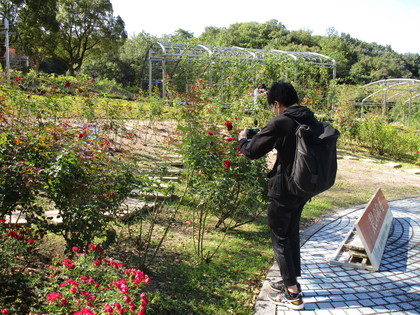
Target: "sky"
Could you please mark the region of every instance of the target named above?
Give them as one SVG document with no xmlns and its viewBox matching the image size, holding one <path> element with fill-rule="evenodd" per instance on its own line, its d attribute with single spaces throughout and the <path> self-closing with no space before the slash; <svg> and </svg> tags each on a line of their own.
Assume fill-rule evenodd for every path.
<svg viewBox="0 0 420 315">
<path fill-rule="evenodd" d="M 250 22 L 264 23 L 270 20 L 274 19 L 280 22 L 290 31 L 302 30 L 311 31 L 313 35 L 326 35 L 329 28 L 334 28 L 339 34 L 344 33 L 363 41 L 383 45 L 390 45 L 392 49 L 398 53 L 420 53 L 420 0 L 270 0 L 261 1 L 233 0 L 161 0 L 157 1 L 131 0 L 111 0 L 115 16 L 119 15 L 124 20 L 127 32 L 130 38 L 142 32 L 155 36 L 166 34 L 173 34 L 176 30 L 181 29 L 191 32 L 197 37 L 209 26 L 228 28 L 233 23 Z"/>
</svg>

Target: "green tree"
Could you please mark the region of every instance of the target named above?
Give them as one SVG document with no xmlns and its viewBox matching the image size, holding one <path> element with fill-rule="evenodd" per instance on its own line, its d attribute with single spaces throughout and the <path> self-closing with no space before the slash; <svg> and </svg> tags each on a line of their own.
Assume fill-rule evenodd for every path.
<svg viewBox="0 0 420 315">
<path fill-rule="evenodd" d="M 163 38 L 165 41 L 177 43 L 184 43 L 194 38 L 194 34 L 192 32 L 182 29 L 177 29 L 174 34 L 166 35 Z"/>
<path fill-rule="evenodd" d="M 420 79 L 420 54 L 407 53 L 407 54 L 402 55 L 402 59 L 404 64 L 404 68 L 408 70 L 410 73 L 412 78 L 415 78 Z"/>
<path fill-rule="evenodd" d="M 223 32 L 222 37 L 227 46 L 237 46 L 247 48 L 255 48 L 259 49 L 265 46 L 267 42 L 267 38 L 265 37 L 259 24 L 255 22 L 249 22 L 247 23 L 236 23 L 231 25 L 227 30 Z"/>
<path fill-rule="evenodd" d="M 18 16 L 16 18 L 16 24 L 23 43 L 25 48 L 25 55 L 29 55 L 32 66 L 37 68 L 42 61 L 47 57 L 48 57 L 55 46 L 54 35 L 58 30 L 59 25 L 56 19 L 57 7 L 57 0 L 44 0 L 41 6 L 41 2 L 37 0 L 26 0 L 24 5 L 20 8 Z"/>
<path fill-rule="evenodd" d="M 140 87 L 142 79 L 142 75 L 144 71 L 144 67 L 146 66 L 145 61 L 148 54 L 149 49 L 155 40 L 153 37 L 148 34 L 144 33 L 139 33 L 136 37 L 126 41 L 120 50 L 120 55 L 121 59 L 124 64 L 128 65 L 133 72 L 133 80 L 130 85 L 136 85 Z"/>
<path fill-rule="evenodd" d="M 142 75 L 144 72 L 145 62 L 150 46 L 156 40 L 148 34 L 144 33 L 140 33 L 133 38 L 127 39 L 118 51 L 110 51 L 104 54 L 99 55 L 92 58 L 88 58 L 83 65 L 81 70 L 83 73 L 93 77 L 106 78 L 111 80 L 113 79 L 117 82 L 129 87 L 136 87 L 136 90 L 141 85 L 142 79 Z"/>
<path fill-rule="evenodd" d="M 352 63 L 357 62 L 357 54 L 354 50 L 351 42 L 352 38 L 346 34 L 342 34 L 339 36 L 337 31 L 333 28 L 328 28 L 327 33 L 329 35 L 320 38 L 319 43 L 321 47 L 321 53 L 330 57 L 336 60 L 337 70 L 337 77 L 343 79 L 348 77 Z"/>
<path fill-rule="evenodd" d="M 12 22 L 16 19 L 19 9 L 24 5 L 25 1 L 23 0 L 0 0 L 0 5 L 1 11 L 3 14 L 5 16 Z"/>
<path fill-rule="evenodd" d="M 379 56 L 362 56 L 360 60 L 354 64 L 352 66 L 350 73 L 353 78 L 355 82 L 362 83 L 366 83 L 371 81 L 375 81 L 384 79 L 395 78 L 406 78 L 411 76 L 410 72 L 405 68 L 404 61 L 397 53 L 388 52 L 384 54 Z"/>
<path fill-rule="evenodd" d="M 51 55 L 66 64 L 70 75 L 74 75 L 81 67 L 85 58 L 90 55 L 115 48 L 115 43 L 127 37 L 124 27 L 124 22 L 119 16 L 114 18 L 113 13 L 112 5 L 109 0 L 81 0 L 77 1 L 69 0 L 58 0 L 58 5 L 57 20 L 59 24 L 59 30 L 55 35 L 55 48 Z"/>
<path fill-rule="evenodd" d="M 216 45 L 214 46 L 220 45 L 219 43 L 221 34 L 223 30 L 223 28 L 213 27 L 215 26 L 208 26 L 210 27 L 205 27 L 205 28 L 204 32 L 200 35 L 199 40 L 202 43 L 208 45 Z"/>
<path fill-rule="evenodd" d="M 226 28 L 207 27 L 198 39 L 203 42 L 210 45 L 212 44 L 222 46 L 237 46 L 247 48 L 251 48 L 260 49 L 268 47 L 271 48 L 277 48 L 281 44 L 287 44 L 290 40 L 285 41 L 286 37 L 289 33 L 283 24 L 274 19 L 262 24 L 256 22 L 238 23 L 233 24 Z"/>
<path fill-rule="evenodd" d="M 263 24 L 263 33 L 267 35 L 266 36 L 268 40 L 264 48 L 271 48 L 278 49 L 283 46 L 289 43 L 290 38 L 288 36 L 289 32 L 285 26 L 280 22 L 277 20 L 273 19 Z"/>
<path fill-rule="evenodd" d="M 299 30 L 297 31 L 291 31 L 289 34 L 290 42 L 301 47 L 306 47 L 306 50 L 314 52 L 319 51 L 319 49 L 316 37 L 312 36 L 312 35 L 311 31 L 305 30 Z M 304 50 L 297 50 L 300 51 L 306 51 Z"/>
</svg>

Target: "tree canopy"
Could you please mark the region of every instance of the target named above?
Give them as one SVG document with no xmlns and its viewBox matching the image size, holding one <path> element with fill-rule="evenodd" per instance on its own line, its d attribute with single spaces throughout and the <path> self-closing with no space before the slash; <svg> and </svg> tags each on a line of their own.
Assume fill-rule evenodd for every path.
<svg viewBox="0 0 420 315">
<path fill-rule="evenodd" d="M 270 49 L 319 53 L 336 59 L 338 83 L 363 84 L 378 80 L 398 77 L 420 79 L 420 54 L 398 54 L 390 46 L 364 42 L 345 33 L 339 33 L 333 28 L 328 29 L 325 36 L 314 35 L 308 30 L 289 30 L 280 21 L 273 19 L 264 23 L 250 22 L 232 24 L 228 27 L 207 26 L 202 34 L 197 37 L 187 30 L 179 29 L 158 39 L 152 35 L 142 33 L 127 40 L 124 23 L 120 16 L 114 17 L 110 0 L 44 0 L 41 5 L 40 0 L 0 0 L 0 9 L 17 28 L 25 45 L 25 52 L 21 53 L 30 56 L 31 66 L 37 69 L 41 63 L 49 58 L 54 58 L 67 68 L 69 74 L 73 75 L 81 71 L 86 71 L 90 74 L 109 78 L 128 86 L 138 85 L 147 54 L 147 48 L 153 42 L 159 41 L 164 42 L 199 44 L 211 46 L 238 47 L 258 49 Z M 87 67 L 82 67 L 85 62 Z"/>
<path fill-rule="evenodd" d="M 58 0 L 57 20 L 59 24 L 59 30 L 56 34 L 55 40 L 56 46 L 52 54 L 56 58 L 64 63 L 68 68 L 70 75 L 74 75 L 81 67 L 84 59 L 87 55 L 100 47 L 100 45 L 110 47 L 108 44 L 125 37 L 124 23 L 120 17 L 114 17 L 113 14 L 112 6 L 109 0 L 80 0 L 75 2 L 74 0 Z"/>
<path fill-rule="evenodd" d="M 246 48 L 269 49 L 276 49 L 290 51 L 306 51 L 317 52 L 333 58 L 337 61 L 337 76 L 340 81 L 347 83 L 366 83 L 371 81 L 396 77 L 407 78 L 419 78 L 420 60 L 420 54 L 398 54 L 389 46 L 380 45 L 376 43 L 367 43 L 352 37 L 344 32 L 340 34 L 333 28 L 327 29 L 327 36 L 320 36 L 312 35 L 311 31 L 305 30 L 290 31 L 280 22 L 276 20 L 271 20 L 265 23 L 250 22 L 233 24 L 227 28 L 219 28 L 213 27 L 207 28 L 196 40 L 203 44 L 216 44 L 222 46 L 238 46 Z"/>
<path fill-rule="evenodd" d="M 112 6 L 109 0 L 45 0 L 41 3 L 37 0 L 13 0 L 9 1 L 1 0 L 0 6 L 9 20 L 14 22 L 27 48 L 26 53 L 30 55 L 33 64 L 38 65 L 43 58 L 52 57 L 62 62 L 67 68 L 70 75 L 74 75 L 81 67 L 85 58 L 101 51 L 108 51 L 120 46 L 119 42 L 127 37 L 124 28 L 124 22 L 119 16 L 114 18 Z"/>
<path fill-rule="evenodd" d="M 420 71 L 420 54 L 400 54 L 393 51 L 391 47 L 377 44 L 364 42 L 345 33 L 340 34 L 333 28 L 327 29 L 327 36 L 312 35 L 311 31 L 306 30 L 290 31 L 280 22 L 276 20 L 271 20 L 265 23 L 250 22 L 244 23 L 235 23 L 228 27 L 219 27 L 212 26 L 206 27 L 204 32 L 196 38 L 193 33 L 180 29 L 171 34 L 167 34 L 159 38 L 154 37 L 149 34 L 142 33 L 135 37 L 126 41 L 124 45 L 128 45 L 129 49 L 123 49 L 123 65 L 126 70 L 130 63 L 141 68 L 139 52 L 143 52 L 143 61 L 147 56 L 147 48 L 151 42 L 163 42 L 182 43 L 194 45 L 200 44 L 210 46 L 251 48 L 256 49 L 274 49 L 288 51 L 315 52 L 328 56 L 336 60 L 338 83 L 353 84 L 365 84 L 377 80 L 393 78 L 411 78 L 418 79 Z M 141 72 L 135 71 L 132 83 L 141 81 Z M 89 61 L 90 73 L 102 73 L 100 66 L 93 70 Z M 126 78 L 121 83 L 130 85 Z"/>
</svg>

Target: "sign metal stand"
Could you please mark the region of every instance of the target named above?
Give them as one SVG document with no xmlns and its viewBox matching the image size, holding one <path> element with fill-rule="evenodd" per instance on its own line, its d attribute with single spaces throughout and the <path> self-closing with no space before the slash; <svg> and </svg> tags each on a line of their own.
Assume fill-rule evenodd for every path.
<svg viewBox="0 0 420 315">
<path fill-rule="evenodd" d="M 390 228 L 392 224 L 393 217 L 388 204 L 380 188 L 378 188 L 354 226 L 354 227 L 346 237 L 330 260 L 331 264 L 361 269 L 365 269 L 376 272 L 379 268 L 381 260 L 387 240 Z"/>
</svg>

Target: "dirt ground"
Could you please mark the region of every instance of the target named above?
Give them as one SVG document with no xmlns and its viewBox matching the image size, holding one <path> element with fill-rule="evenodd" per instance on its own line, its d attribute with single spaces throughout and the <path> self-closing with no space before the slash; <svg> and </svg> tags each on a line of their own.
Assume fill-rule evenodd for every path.
<svg viewBox="0 0 420 315">
<path fill-rule="evenodd" d="M 356 160 L 351 159 L 344 157 L 338 160 L 338 169 L 337 180 L 348 183 L 356 189 L 362 186 L 373 191 L 380 187 L 388 199 L 418 195 L 420 195 L 420 174 L 413 174 L 406 171 L 409 169 L 415 168 L 419 169 L 420 167 L 403 165 L 396 168 L 389 166 L 373 157 L 366 157 L 364 158 L 372 159 L 376 162 L 368 161 L 364 161 L 363 158 Z"/>
</svg>

